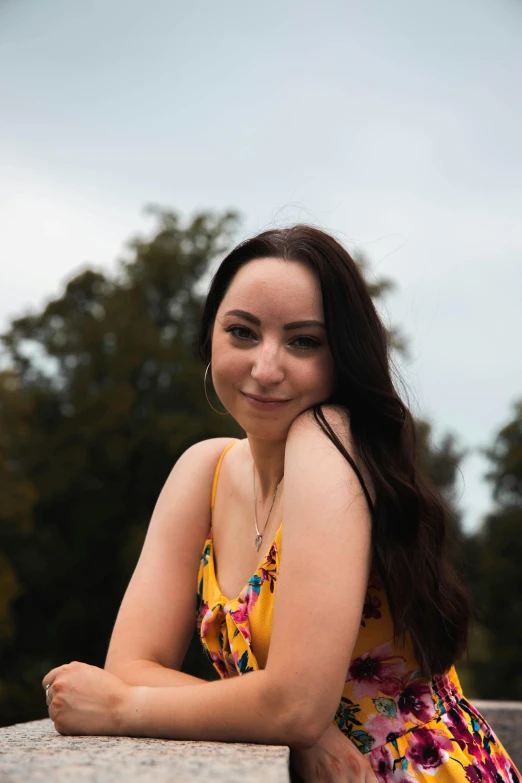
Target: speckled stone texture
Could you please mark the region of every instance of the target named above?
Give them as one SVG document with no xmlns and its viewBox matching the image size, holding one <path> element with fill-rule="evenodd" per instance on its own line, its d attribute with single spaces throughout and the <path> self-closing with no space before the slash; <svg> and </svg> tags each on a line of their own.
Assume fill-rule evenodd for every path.
<svg viewBox="0 0 522 783">
<path fill-rule="evenodd" d="M 473 700 L 473 704 L 484 717 L 498 737 L 522 775 L 522 702 Z"/>
<path fill-rule="evenodd" d="M 51 720 L 45 719 L 20 724 L 0 729 L 0 783 L 198 783 L 205 780 L 215 783 L 287 783 L 289 779 L 289 751 L 287 747 L 237 743 L 219 743 L 120 737 L 63 736 L 57 733 Z"/>
<path fill-rule="evenodd" d="M 135 783 L 197 783 L 204 781 L 219 783 L 289 783 L 289 748 L 282 746 L 265 746 L 256 744 L 195 742 L 123 737 L 72 737 L 59 735 L 50 720 L 46 719 L 0 728 L 0 783 Z M 474 701 L 475 706 L 485 717 L 522 773 L 522 702 Z"/>
</svg>

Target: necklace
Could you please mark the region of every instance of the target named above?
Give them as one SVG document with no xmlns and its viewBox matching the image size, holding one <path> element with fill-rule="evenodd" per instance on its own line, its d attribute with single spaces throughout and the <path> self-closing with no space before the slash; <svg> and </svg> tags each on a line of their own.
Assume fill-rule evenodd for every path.
<svg viewBox="0 0 522 783">
<path fill-rule="evenodd" d="M 258 552 L 262 543 L 263 537 L 258 528 L 257 521 L 257 507 L 256 502 L 255 479 L 255 462 L 253 466 L 254 470 L 253 474 L 254 482 L 254 518 L 256 531 L 256 535 L 255 542 L 256 549 Z M 283 480 L 283 475 L 275 490 L 269 512 L 263 530 L 263 534 L 266 529 L 270 514 L 275 501 L 276 494 L 282 480 Z"/>
</svg>

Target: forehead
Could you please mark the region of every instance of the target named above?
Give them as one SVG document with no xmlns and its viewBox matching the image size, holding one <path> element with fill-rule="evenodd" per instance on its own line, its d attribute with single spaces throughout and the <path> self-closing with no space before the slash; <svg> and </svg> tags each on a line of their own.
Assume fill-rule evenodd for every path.
<svg viewBox="0 0 522 783">
<path fill-rule="evenodd" d="M 303 263 L 275 258 L 265 258 L 252 260 L 239 269 L 232 281 L 218 311 L 222 312 L 230 307 L 246 309 L 258 315 L 265 314 L 276 317 L 280 314 L 289 321 L 294 313 L 298 317 L 312 317 L 321 318 L 323 314 L 322 298 L 319 283 L 314 273 Z"/>
</svg>

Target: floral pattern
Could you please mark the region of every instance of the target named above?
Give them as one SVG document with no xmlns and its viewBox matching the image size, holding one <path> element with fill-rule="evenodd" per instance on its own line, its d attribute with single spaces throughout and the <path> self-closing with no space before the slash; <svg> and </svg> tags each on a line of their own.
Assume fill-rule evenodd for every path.
<svg viewBox="0 0 522 783">
<path fill-rule="evenodd" d="M 464 696 L 454 667 L 429 681 L 422 677 L 408 637 L 401 648 L 393 642 L 393 625 L 384 587 L 376 572 L 372 569 L 362 613 L 360 630 L 346 676 L 345 686 L 334 720 L 339 729 L 367 756 L 380 783 L 413 783 L 417 781 L 441 783 L 453 780 L 463 783 L 522 783 L 519 773 L 500 742 L 484 718 Z M 204 545 L 198 577 L 197 604 L 197 625 L 204 650 L 222 678 L 242 675 L 264 667 L 269 644 L 273 605 L 276 593 L 282 534 L 281 525 L 260 566 L 236 598 L 230 600 L 222 594 L 215 575 L 211 527 Z M 212 494 L 212 509 L 221 461 L 229 446 L 223 453 L 216 470 Z"/>
</svg>

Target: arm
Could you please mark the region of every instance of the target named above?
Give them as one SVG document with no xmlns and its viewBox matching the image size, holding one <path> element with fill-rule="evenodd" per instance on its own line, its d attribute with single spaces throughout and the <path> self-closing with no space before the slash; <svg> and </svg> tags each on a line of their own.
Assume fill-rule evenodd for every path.
<svg viewBox="0 0 522 783">
<path fill-rule="evenodd" d="M 209 681 L 181 672 L 179 670 L 167 668 L 151 660 L 137 660 L 130 662 L 118 670 L 117 676 L 125 683 L 129 685 L 145 685 L 153 687 L 174 687 L 190 685 L 204 684 Z"/>
<path fill-rule="evenodd" d="M 220 455 L 233 438 L 216 438 L 200 442 L 186 450 L 174 466 L 157 500 L 139 559 L 122 601 L 111 637 L 104 669 L 130 685 L 172 686 L 199 683 L 198 679 L 179 671 L 195 628 L 196 620 L 196 581 L 203 545 L 209 529 L 211 493 L 214 472 Z"/>
<path fill-rule="evenodd" d="M 325 733 L 337 709 L 359 627 L 370 564 L 370 516 L 361 487 L 350 466 L 309 415 L 304 413 L 293 422 L 288 435 L 285 455 L 284 542 L 274 613 L 271 643 L 266 669 L 228 680 L 207 683 L 205 688 L 194 685 L 173 689 L 142 686 L 134 688 L 124 717 L 126 733 L 139 736 L 287 744 L 293 747 L 310 747 Z M 346 420 L 330 407 L 325 405 L 325 413 L 350 452 L 356 457 Z M 313 645 L 295 644 L 298 639 L 314 639 Z M 328 610 L 336 614 L 325 619 Z"/>
<path fill-rule="evenodd" d="M 242 676 L 206 683 L 206 687 L 194 685 L 173 689 L 160 687 L 137 686 L 131 689 L 122 720 L 122 733 L 129 736 L 154 737 L 181 740 L 188 739 L 205 741 L 238 742 L 285 745 L 302 743 L 302 731 L 296 732 L 293 710 L 288 709 L 286 701 L 275 693 L 265 669 Z"/>
</svg>

